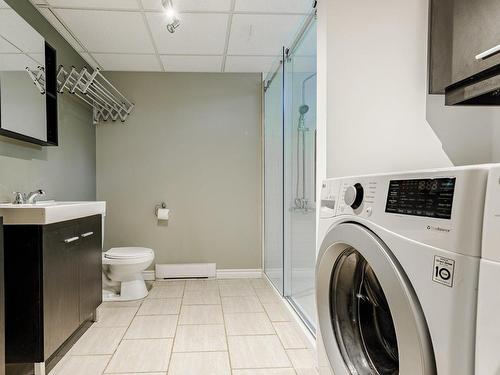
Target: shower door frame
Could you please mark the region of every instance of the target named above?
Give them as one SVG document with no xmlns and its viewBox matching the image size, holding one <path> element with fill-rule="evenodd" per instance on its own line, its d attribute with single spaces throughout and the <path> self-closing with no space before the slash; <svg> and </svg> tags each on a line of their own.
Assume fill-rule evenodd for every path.
<svg viewBox="0 0 500 375">
<path fill-rule="evenodd" d="M 280 64 L 273 74 L 270 75 L 270 79 L 264 81 L 263 96 L 263 114 L 262 118 L 263 122 L 262 126 L 263 142 L 263 184 L 264 206 L 262 211 L 263 245 L 263 252 L 262 258 L 264 275 L 277 290 L 280 295 L 286 300 L 313 336 L 316 336 L 316 329 L 303 312 L 300 307 L 293 299 L 291 295 L 291 257 L 286 255 L 287 233 L 286 229 L 287 222 L 285 186 L 286 181 L 285 160 L 286 125 L 288 104 L 285 96 L 286 90 L 286 60 L 300 44 L 312 25 L 316 20 L 316 12 L 315 8 L 307 18 L 292 44 L 289 48 L 283 47 Z M 266 222 L 265 218 L 266 202 L 265 196 L 266 190 L 266 183 L 265 179 L 266 169 L 266 143 L 265 130 L 266 110 L 265 106 L 266 100 L 265 93 L 267 89 L 278 74 L 282 75 L 282 85 L 281 89 L 282 101 L 281 127 L 282 137 L 282 153 L 283 157 L 282 180 L 282 234 L 282 244 L 281 255 L 283 262 L 281 285 L 277 286 L 272 281 L 267 275 L 265 266 L 266 254 L 266 242 L 265 244 Z M 314 144 L 314 175 L 316 175 L 316 164 L 317 160 L 316 149 L 316 128 L 314 134 L 315 139 Z M 316 188 L 313 188 L 314 198 L 316 195 Z"/>
</svg>

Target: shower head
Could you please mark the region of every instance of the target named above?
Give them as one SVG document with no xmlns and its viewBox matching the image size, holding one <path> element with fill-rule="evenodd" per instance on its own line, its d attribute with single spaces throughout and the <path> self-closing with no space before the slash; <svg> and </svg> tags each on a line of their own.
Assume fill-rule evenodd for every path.
<svg viewBox="0 0 500 375">
<path fill-rule="evenodd" d="M 305 104 L 304 104 L 299 107 L 299 112 L 301 115 L 305 115 L 309 110 L 309 106 Z"/>
</svg>

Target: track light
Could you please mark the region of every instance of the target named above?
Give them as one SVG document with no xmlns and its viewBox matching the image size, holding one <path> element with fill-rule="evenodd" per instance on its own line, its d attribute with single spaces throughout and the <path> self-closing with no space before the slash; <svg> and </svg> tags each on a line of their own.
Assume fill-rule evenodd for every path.
<svg viewBox="0 0 500 375">
<path fill-rule="evenodd" d="M 180 21 L 177 14 L 176 10 L 174 8 L 172 0 L 162 0 L 162 6 L 169 23 L 165 26 L 170 33 L 174 33 L 176 29 L 180 26 Z"/>
</svg>

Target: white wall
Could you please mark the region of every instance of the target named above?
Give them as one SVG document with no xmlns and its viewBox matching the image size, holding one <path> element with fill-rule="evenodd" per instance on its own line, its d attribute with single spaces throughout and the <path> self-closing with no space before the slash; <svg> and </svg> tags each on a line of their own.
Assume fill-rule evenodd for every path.
<svg viewBox="0 0 500 375">
<path fill-rule="evenodd" d="M 329 177 L 435 167 L 450 166 L 451 162 L 442 148 L 441 143 L 426 121 L 427 44 L 428 30 L 427 14 L 428 2 L 421 0 L 381 0 L 376 2 L 364 0 L 321 0 L 318 33 L 318 66 L 320 77 L 326 77 L 327 173 Z M 326 89 L 319 86 L 319 96 L 324 95 Z M 319 116 L 318 124 L 319 130 L 323 120 Z M 326 32 L 326 42 L 321 34 Z"/>
<path fill-rule="evenodd" d="M 500 150 L 500 139 L 497 135 L 500 128 L 500 107 L 494 107 L 444 106 L 444 95 L 429 95 L 427 99 L 427 120 L 443 144 L 443 148 L 451 160 L 455 165 L 465 165 L 487 163 L 500 161 L 500 155 L 495 151 Z"/>
<path fill-rule="evenodd" d="M 316 197 L 321 197 L 322 182 L 326 177 L 326 158 L 327 150 L 326 146 L 327 122 L 327 39 L 327 18 L 328 14 L 327 9 L 327 0 L 321 0 L 318 2 L 317 35 L 317 105 L 316 128 L 317 133 L 316 156 Z M 318 222 L 321 202 L 321 199 L 316 199 L 316 222 Z M 320 245 L 316 242 L 316 249 Z M 316 233 L 318 228 L 316 224 Z"/>
</svg>

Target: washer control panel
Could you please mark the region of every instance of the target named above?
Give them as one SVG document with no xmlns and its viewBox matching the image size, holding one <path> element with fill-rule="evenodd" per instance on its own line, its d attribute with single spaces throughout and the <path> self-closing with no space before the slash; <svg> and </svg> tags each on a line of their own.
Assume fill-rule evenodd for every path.
<svg viewBox="0 0 500 375">
<path fill-rule="evenodd" d="M 337 215 L 351 213 L 361 216 L 367 217 L 371 216 L 376 195 L 378 183 L 377 180 L 363 178 L 350 181 L 342 181 L 341 190 L 339 194 L 341 198 L 337 208 Z"/>
<path fill-rule="evenodd" d="M 486 185 L 491 165 L 475 166 L 386 174 L 349 177 L 326 180 L 322 192 L 322 207 L 321 218 L 330 218 L 337 217 L 341 220 L 365 219 L 388 230 L 439 248 L 465 255 L 478 256 L 481 251 L 481 245 Z M 500 170 L 500 164 L 495 170 Z M 497 177 L 495 183 L 500 181 Z"/>
<path fill-rule="evenodd" d="M 397 180 L 390 180 L 387 197 L 385 212 L 389 213 L 416 216 L 422 216 L 449 220 L 451 217 L 456 178 L 436 178 L 432 179 L 419 179 Z"/>
</svg>

